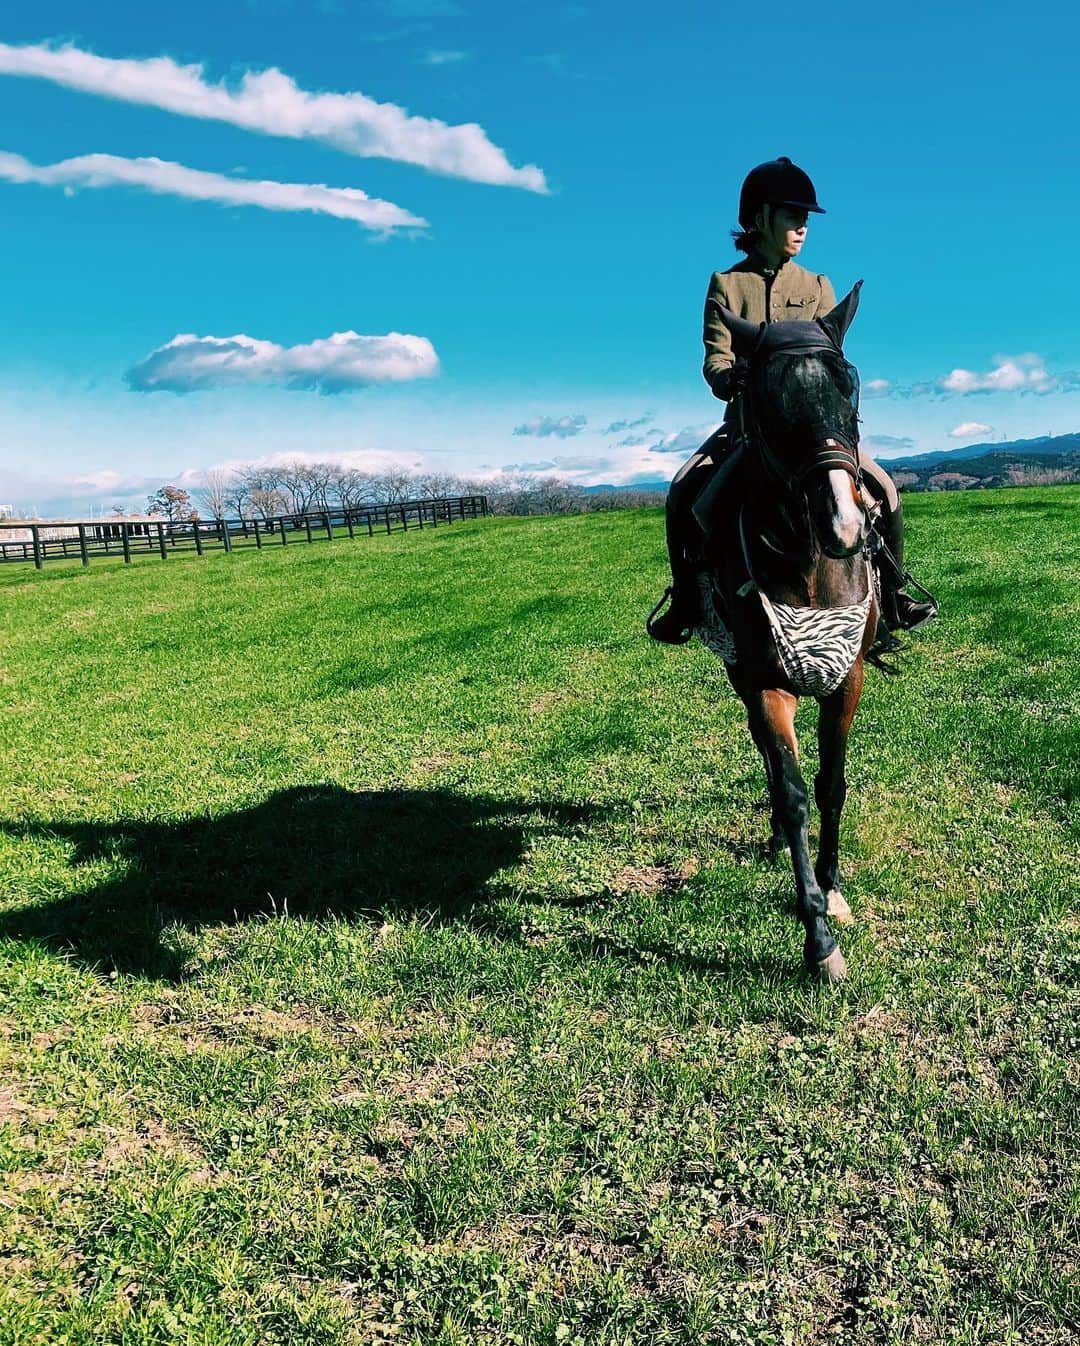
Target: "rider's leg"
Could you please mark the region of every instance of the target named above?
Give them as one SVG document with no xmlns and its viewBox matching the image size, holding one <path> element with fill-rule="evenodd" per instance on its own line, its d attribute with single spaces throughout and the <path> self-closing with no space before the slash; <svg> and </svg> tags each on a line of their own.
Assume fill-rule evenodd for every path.
<svg viewBox="0 0 1080 1346">
<path fill-rule="evenodd" d="M 726 451 L 727 439 L 718 431 L 680 469 L 672 481 L 666 501 L 665 527 L 672 583 L 647 621 L 647 631 L 655 639 L 664 643 L 677 644 L 686 643 L 699 616 L 699 597 L 697 583 L 699 564 L 693 553 L 698 529 L 692 513 L 692 506 L 705 481 Z M 670 597 L 669 608 L 660 616 L 656 615 L 657 609 Z"/>
<path fill-rule="evenodd" d="M 879 553 L 879 567 L 884 621 L 889 630 L 914 629 L 937 616 L 936 603 L 914 599 L 905 589 L 903 508 L 899 495 L 892 480 L 882 467 L 862 451 L 860 461 L 866 486 L 874 500 L 880 507 L 880 530 L 892 559 L 888 555 Z"/>
</svg>

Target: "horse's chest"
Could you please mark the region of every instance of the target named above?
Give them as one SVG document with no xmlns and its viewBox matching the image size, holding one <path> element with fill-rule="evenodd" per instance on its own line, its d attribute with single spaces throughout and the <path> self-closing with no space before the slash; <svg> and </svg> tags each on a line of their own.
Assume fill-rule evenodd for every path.
<svg viewBox="0 0 1080 1346">
<path fill-rule="evenodd" d="M 849 672 L 860 652 L 873 597 L 872 586 L 868 584 L 866 597 L 856 604 L 826 608 L 796 607 L 770 600 L 764 592 L 755 589 L 767 620 L 778 659 L 786 677 L 798 695 L 826 696 L 836 690 Z M 700 576 L 702 620 L 695 633 L 704 644 L 732 667 L 739 662 L 738 648 L 709 575 Z"/>
</svg>

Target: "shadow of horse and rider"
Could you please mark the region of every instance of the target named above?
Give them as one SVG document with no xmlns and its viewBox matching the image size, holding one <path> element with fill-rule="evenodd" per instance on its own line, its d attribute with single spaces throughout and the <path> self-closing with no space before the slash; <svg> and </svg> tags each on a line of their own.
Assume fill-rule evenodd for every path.
<svg viewBox="0 0 1080 1346">
<path fill-rule="evenodd" d="M 32 821 L 0 823 L 0 833 L 23 845 L 63 843 L 74 875 L 85 869 L 89 880 L 66 897 L 0 912 L 0 937 L 33 941 L 99 973 L 114 971 L 169 983 L 184 979 L 186 956 L 174 932 L 262 919 L 275 914 L 315 920 L 331 916 L 376 927 L 389 919 L 419 919 L 428 925 L 473 929 L 501 942 L 525 944 L 530 907 L 601 910 L 612 897 L 607 889 L 574 897 L 523 890 L 514 873 L 542 835 L 575 835 L 608 818 L 610 807 L 545 800 L 510 800 L 438 789 L 348 790 L 330 783 L 281 789 L 251 807 L 181 821 L 133 819 L 93 822 Z M 594 929 L 567 926 L 560 939 L 567 952 L 583 961 L 609 957 L 631 966 L 662 964 L 705 976 L 760 975 L 782 979 L 796 974 L 796 963 L 733 951 L 698 952 L 632 932 Z M 519 904 L 520 916 L 507 911 L 506 897 Z M 747 908 L 745 919 L 752 924 L 761 914 Z M 114 871 L 101 879 L 103 861 Z"/>
<path fill-rule="evenodd" d="M 458 923 L 516 939 L 519 931 L 499 915 L 492 899 L 510 890 L 496 876 L 520 864 L 539 833 L 581 829 L 601 812 L 596 806 L 463 795 L 445 789 L 354 791 L 327 784 L 281 789 L 252 807 L 190 819 L 1 823 L 0 830 L 19 843 L 64 842 L 73 872 L 85 869 L 91 881 L 67 898 L 0 912 L 0 937 L 33 939 L 93 967 L 175 981 L 182 976 L 181 957 L 164 934 L 170 928 L 241 922 L 275 913 L 314 919 L 331 915 L 379 925 L 386 919 L 418 917 L 431 924 Z M 101 862 L 110 863 L 114 875 L 101 880 Z"/>
</svg>

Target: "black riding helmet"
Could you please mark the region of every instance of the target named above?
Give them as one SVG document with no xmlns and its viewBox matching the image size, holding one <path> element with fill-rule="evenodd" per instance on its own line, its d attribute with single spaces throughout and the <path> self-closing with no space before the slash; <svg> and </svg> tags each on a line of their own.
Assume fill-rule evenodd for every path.
<svg viewBox="0 0 1080 1346">
<path fill-rule="evenodd" d="M 785 156 L 757 165 L 745 178 L 740 194 L 738 219 L 744 231 L 753 229 L 758 210 L 766 204 L 783 206 L 815 213 L 826 213 L 817 201 L 815 188 L 809 176 Z"/>
</svg>

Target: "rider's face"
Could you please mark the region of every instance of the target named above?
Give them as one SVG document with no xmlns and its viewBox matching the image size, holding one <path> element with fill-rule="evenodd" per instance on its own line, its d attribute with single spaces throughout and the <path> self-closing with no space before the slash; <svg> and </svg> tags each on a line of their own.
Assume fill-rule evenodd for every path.
<svg viewBox="0 0 1080 1346">
<path fill-rule="evenodd" d="M 798 257 L 806 237 L 808 215 L 806 211 L 778 205 L 760 213 L 759 219 L 765 241 L 778 259 Z"/>
</svg>

